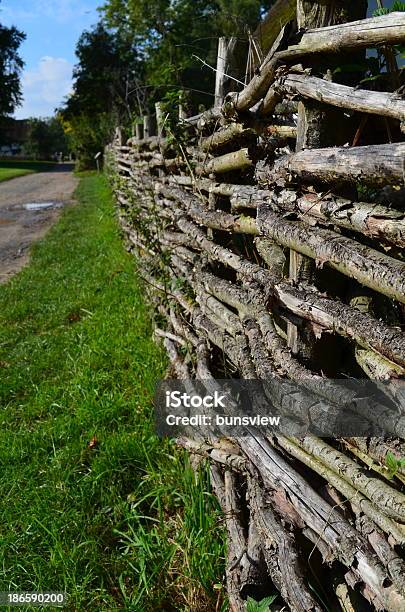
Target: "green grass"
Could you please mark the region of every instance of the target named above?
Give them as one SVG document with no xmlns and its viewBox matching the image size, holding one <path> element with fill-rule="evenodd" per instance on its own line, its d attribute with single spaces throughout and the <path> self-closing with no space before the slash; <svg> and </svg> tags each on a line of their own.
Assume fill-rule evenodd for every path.
<svg viewBox="0 0 405 612">
<path fill-rule="evenodd" d="M 2 182 L 17 177 L 38 172 L 48 171 L 56 165 L 51 162 L 28 161 L 10 160 L 0 160 L 0 182 Z"/>
<path fill-rule="evenodd" d="M 94 611 L 122 609 L 138 612 L 153 610 L 214 610 L 221 592 L 213 588 L 223 577 L 222 520 L 214 498 L 208 490 L 207 477 L 203 469 L 198 480 L 188 465 L 186 456 L 169 441 L 158 440 L 154 433 L 152 401 L 155 382 L 163 376 L 166 364 L 162 351 L 151 342 L 150 312 L 143 300 L 143 290 L 135 276 L 133 260 L 122 247 L 109 190 L 104 178 L 92 175 L 83 177 L 77 192 L 78 205 L 67 209 L 45 239 L 34 247 L 30 265 L 6 285 L 0 286 L 0 392 L 1 420 L 0 443 L 0 591 L 66 591 L 69 596 L 68 610 Z"/>
</svg>

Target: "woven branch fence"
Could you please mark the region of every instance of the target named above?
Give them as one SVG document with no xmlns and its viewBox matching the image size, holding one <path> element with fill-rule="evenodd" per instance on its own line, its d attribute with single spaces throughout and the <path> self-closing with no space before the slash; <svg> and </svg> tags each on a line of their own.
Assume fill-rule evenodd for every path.
<svg viewBox="0 0 405 612">
<path fill-rule="evenodd" d="M 350 3 L 342 10 L 340 3 L 280 1 L 273 10 L 291 18 L 292 3 L 297 18 L 271 36 L 264 59 L 241 91 L 229 91 L 227 41 L 222 41 L 215 99 L 222 104 L 188 119 L 179 109 L 180 137 L 169 132 L 161 105 L 125 143 L 119 128 L 105 155 L 116 196 L 120 223 L 155 311 L 156 335 L 164 344 L 171 362 L 170 375 L 186 381 L 232 378 L 297 381 L 339 408 L 339 392 L 335 378 L 362 378 L 389 383 L 382 389 L 390 401 L 404 403 L 405 343 L 404 183 L 405 169 L 405 103 L 392 46 L 405 42 L 405 13 L 397 13 L 365 19 L 366 2 Z M 245 610 L 248 595 L 258 600 L 278 589 L 285 610 L 301 611 L 405 610 L 405 465 L 404 420 L 399 419 L 390 437 L 358 437 L 326 439 L 310 434 L 298 438 L 275 432 L 268 436 L 259 431 L 238 439 L 200 437 L 196 431 L 177 440 L 194 455 L 210 460 L 212 485 L 225 514 L 228 537 L 226 578 L 231 610 Z M 366 48 L 382 48 L 389 67 L 382 80 L 388 90 L 360 84 L 361 76 L 335 68 L 354 58 L 364 58 Z"/>
</svg>

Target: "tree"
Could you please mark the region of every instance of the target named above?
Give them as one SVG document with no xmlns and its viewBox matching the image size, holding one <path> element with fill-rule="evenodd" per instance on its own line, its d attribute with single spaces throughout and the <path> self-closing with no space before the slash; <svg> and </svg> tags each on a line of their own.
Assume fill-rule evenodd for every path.
<svg viewBox="0 0 405 612">
<path fill-rule="evenodd" d="M 138 83 L 142 75 L 142 65 L 132 35 L 124 30 L 111 31 L 100 22 L 92 30 L 83 32 L 77 44 L 76 51 L 78 62 L 73 72 L 74 81 L 73 92 L 59 111 L 66 131 L 72 137 L 72 143 L 84 166 L 90 165 L 95 154 L 102 149 L 109 140 L 115 126 L 120 123 L 130 124 L 134 110 L 137 114 L 141 113 L 143 108 L 139 93 Z"/>
<path fill-rule="evenodd" d="M 61 110 L 64 126 L 71 136 L 83 163 L 89 164 L 96 153 L 101 150 L 111 137 L 113 128 L 118 124 L 131 125 L 136 117 L 154 109 L 154 103 L 167 97 L 174 100 L 177 92 L 187 90 L 190 94 L 192 106 L 196 107 L 202 103 L 209 106 L 213 103 L 215 72 L 201 65 L 198 56 L 212 65 L 216 63 L 218 37 L 224 35 L 238 36 L 247 41 L 251 29 L 255 28 L 267 3 L 257 0 L 108 0 L 102 9 L 102 21 L 91 30 L 83 33 L 78 42 L 76 50 L 78 63 L 74 71 L 74 91 Z"/>
<path fill-rule="evenodd" d="M 151 102 L 164 97 L 164 93 L 172 88 L 188 89 L 192 93 L 195 107 L 199 102 L 212 105 L 215 73 L 203 66 L 196 56 L 202 58 L 210 64 L 215 66 L 217 50 L 217 40 L 219 36 L 236 36 L 247 41 L 249 34 L 258 24 L 261 14 L 271 3 L 258 0 L 108 0 L 102 8 L 105 23 L 118 31 L 131 31 L 138 46 L 142 51 L 145 63 L 145 77 L 149 89 Z"/>
<path fill-rule="evenodd" d="M 25 38 L 25 34 L 14 27 L 9 28 L 0 24 L 0 115 L 8 115 L 14 112 L 15 108 L 21 103 L 22 99 L 21 85 L 20 78 L 24 63 L 18 53 L 18 49 Z"/>
<path fill-rule="evenodd" d="M 56 152 L 60 152 L 66 155 L 69 151 L 69 140 L 64 131 L 60 118 L 57 116 L 45 119 L 33 118 L 29 120 L 29 136 L 24 146 L 24 150 L 27 155 L 35 159 L 51 159 Z"/>
<path fill-rule="evenodd" d="M 130 35 L 123 31 L 111 32 L 101 22 L 90 31 L 83 32 L 77 44 L 76 51 L 78 62 L 73 72 L 74 84 L 74 92 L 71 98 L 67 101 L 66 108 L 75 114 L 78 107 L 81 112 L 89 110 L 93 112 L 115 112 L 118 120 L 131 116 L 130 101 L 135 81 L 140 77 L 141 64 L 137 59 L 138 53 Z"/>
</svg>

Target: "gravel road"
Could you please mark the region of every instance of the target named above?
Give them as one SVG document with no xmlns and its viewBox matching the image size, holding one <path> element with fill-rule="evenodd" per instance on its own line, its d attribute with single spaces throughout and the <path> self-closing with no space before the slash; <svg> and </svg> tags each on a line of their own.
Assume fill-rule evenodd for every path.
<svg viewBox="0 0 405 612">
<path fill-rule="evenodd" d="M 73 164 L 60 164 L 53 171 L 24 176 L 0 183 L 0 283 L 5 282 L 25 265 L 29 258 L 29 248 L 33 242 L 41 238 L 57 219 L 63 206 L 72 202 L 72 196 L 79 180 L 73 175 Z M 31 205 L 42 204 L 42 208 Z"/>
</svg>

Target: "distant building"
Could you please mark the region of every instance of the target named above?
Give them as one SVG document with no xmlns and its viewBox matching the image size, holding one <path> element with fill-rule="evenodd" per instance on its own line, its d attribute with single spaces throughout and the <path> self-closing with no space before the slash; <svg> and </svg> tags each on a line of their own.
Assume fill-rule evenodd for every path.
<svg viewBox="0 0 405 612">
<path fill-rule="evenodd" d="M 28 140 L 30 126 L 28 120 L 18 120 L 6 117 L 0 117 L 0 156 L 17 156 L 22 154 L 24 143 Z"/>
</svg>

